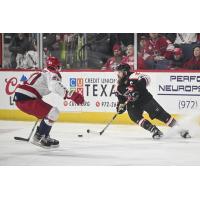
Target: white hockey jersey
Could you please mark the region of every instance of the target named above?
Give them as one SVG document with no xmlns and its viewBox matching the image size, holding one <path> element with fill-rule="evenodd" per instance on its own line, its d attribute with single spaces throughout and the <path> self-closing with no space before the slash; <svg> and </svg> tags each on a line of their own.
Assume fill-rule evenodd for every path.
<svg viewBox="0 0 200 200">
<path fill-rule="evenodd" d="M 65 99 L 68 92 L 68 91 L 63 85 L 61 82 L 62 80 L 60 73 L 51 72 L 47 70 L 45 70 L 41 72 L 36 72 L 31 75 L 29 79 L 22 84 L 19 85 L 16 91 L 18 93 L 20 93 L 32 98 L 41 98 L 46 95 L 50 94 L 51 92 L 55 93 L 59 95 L 63 98 Z"/>
</svg>

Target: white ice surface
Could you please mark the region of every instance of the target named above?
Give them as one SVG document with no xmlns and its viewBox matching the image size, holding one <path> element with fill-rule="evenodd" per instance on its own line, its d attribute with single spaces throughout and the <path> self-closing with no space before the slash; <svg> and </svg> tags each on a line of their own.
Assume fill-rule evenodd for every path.
<svg viewBox="0 0 200 200">
<path fill-rule="evenodd" d="M 60 147 L 57 149 L 51 149 L 49 150 L 38 147 L 30 143 L 16 141 L 12 138 L 15 136 L 27 137 L 33 125 L 33 122 L 0 121 L 0 165 L 72 165 L 151 165 L 200 165 L 200 128 L 192 126 L 191 131 L 193 138 L 187 140 L 183 139 L 177 134 L 171 131 L 166 127 L 159 127 L 165 133 L 165 137 L 159 141 L 154 141 L 149 133 L 141 128 L 133 125 L 111 125 L 105 133 L 101 136 L 91 135 L 86 133 L 86 129 L 96 130 L 100 130 L 106 125 L 100 124 L 83 124 L 61 123 L 56 123 L 52 129 L 51 136 L 54 137 L 60 141 Z M 82 138 L 77 137 L 78 134 L 84 134 Z"/>
</svg>

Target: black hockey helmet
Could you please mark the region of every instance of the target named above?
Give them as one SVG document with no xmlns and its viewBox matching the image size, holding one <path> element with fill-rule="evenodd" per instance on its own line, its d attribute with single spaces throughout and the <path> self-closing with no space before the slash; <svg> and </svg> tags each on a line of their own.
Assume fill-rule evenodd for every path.
<svg viewBox="0 0 200 200">
<path fill-rule="evenodd" d="M 130 72 L 130 68 L 131 69 L 129 65 L 127 64 L 121 64 L 117 66 L 115 70 L 117 71 L 128 72 L 126 73 Z"/>
</svg>

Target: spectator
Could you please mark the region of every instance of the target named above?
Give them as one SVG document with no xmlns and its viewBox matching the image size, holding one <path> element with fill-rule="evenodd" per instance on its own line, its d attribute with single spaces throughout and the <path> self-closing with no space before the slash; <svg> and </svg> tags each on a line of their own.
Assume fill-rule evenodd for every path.
<svg viewBox="0 0 200 200">
<path fill-rule="evenodd" d="M 131 68 L 132 71 L 134 68 L 134 46 L 132 45 L 128 45 L 127 47 L 127 51 L 126 52 L 127 56 L 126 56 L 122 59 L 121 63 L 126 64 L 128 64 Z"/>
<path fill-rule="evenodd" d="M 176 38 L 176 33 L 163 33 L 165 34 L 161 34 L 164 36 L 173 43 L 175 42 Z"/>
<path fill-rule="evenodd" d="M 198 35 L 195 33 L 178 33 L 177 32 L 176 37 L 174 44 L 177 48 L 178 47 L 182 48 L 183 52 L 183 55 L 184 53 L 186 59 L 191 59 L 193 57 L 192 52 L 193 52 L 193 48 L 196 46 L 198 39 Z"/>
<path fill-rule="evenodd" d="M 125 48 L 130 44 L 134 44 L 134 34 L 132 33 L 111 33 L 110 36 L 109 40 L 110 40 L 110 51 L 112 50 L 111 47 L 112 49 L 113 45 L 117 43 L 118 44 L 120 44 L 122 52 L 123 50 L 124 52 L 124 48 Z"/>
<path fill-rule="evenodd" d="M 60 35 L 58 34 L 52 33 L 48 33 L 50 34 L 44 34 L 43 45 L 44 51 L 48 53 L 47 54 L 51 55 L 52 56 L 56 57 L 60 59 Z"/>
<path fill-rule="evenodd" d="M 143 58 L 145 61 L 145 68 L 152 69 L 165 69 L 169 67 L 170 63 L 170 62 L 168 59 L 172 58 L 174 46 L 173 45 L 169 40 L 162 36 L 158 36 L 160 35 L 157 33 L 150 33 L 150 39 L 146 39 L 144 45 L 143 49 L 141 53 L 143 54 Z"/>
<path fill-rule="evenodd" d="M 20 33 L 18 34 L 12 38 L 11 42 L 9 46 L 9 50 L 11 53 L 11 59 L 10 57 L 11 66 L 12 68 L 16 68 L 17 66 L 17 62 L 18 64 L 19 65 L 21 61 L 23 58 L 23 57 L 27 51 L 31 50 L 31 44 L 28 40 L 28 38 L 24 35 L 26 34 Z"/>
<path fill-rule="evenodd" d="M 147 69 L 145 67 L 144 60 L 141 54 L 139 52 L 137 59 L 137 68 L 140 69 Z"/>
<path fill-rule="evenodd" d="M 180 44 L 178 45 L 183 44 L 189 44 L 196 43 L 197 41 L 197 34 L 195 33 L 177 33 L 176 38 L 174 44 Z"/>
<path fill-rule="evenodd" d="M 183 67 L 186 69 L 199 70 L 200 68 L 200 46 L 196 46 L 193 50 L 193 56 L 190 60 L 185 63 Z"/>
<path fill-rule="evenodd" d="M 115 70 L 116 66 L 118 66 L 121 62 L 122 60 L 125 56 L 122 55 L 122 53 L 120 45 L 116 44 L 113 47 L 113 57 L 110 58 L 109 57 L 107 61 L 102 68 L 102 69 L 111 70 Z"/>
<path fill-rule="evenodd" d="M 139 51 L 141 54 L 144 50 L 147 44 L 147 37 L 145 36 L 141 36 L 139 40 Z"/>
<path fill-rule="evenodd" d="M 185 63 L 185 58 L 183 52 L 181 48 L 175 48 L 174 51 L 173 58 L 171 60 L 171 64 L 170 69 L 180 69 L 182 68 L 184 63 Z"/>
<path fill-rule="evenodd" d="M 89 45 L 87 51 L 88 54 L 87 55 L 88 66 L 93 66 L 91 67 L 96 68 L 98 69 L 103 67 L 103 63 L 105 63 L 107 59 L 111 56 L 112 52 L 110 52 L 109 43 L 109 34 L 101 33 L 97 33 L 99 34 L 87 34 L 88 37 L 86 38 L 88 39 L 87 42 Z"/>
<path fill-rule="evenodd" d="M 31 44 L 31 50 L 28 51 L 25 55 L 22 63 L 20 67 L 18 68 L 29 69 L 35 69 L 39 68 L 39 58 L 37 50 L 37 47 L 36 40 L 33 40 Z"/>
<path fill-rule="evenodd" d="M 139 41 L 138 45 L 139 43 L 139 48 L 137 60 L 137 68 L 140 69 L 146 69 L 146 67 L 144 63 L 143 55 L 144 49 L 145 48 L 147 43 L 146 44 L 147 40 L 147 36 L 142 34 L 140 37 Z"/>
</svg>

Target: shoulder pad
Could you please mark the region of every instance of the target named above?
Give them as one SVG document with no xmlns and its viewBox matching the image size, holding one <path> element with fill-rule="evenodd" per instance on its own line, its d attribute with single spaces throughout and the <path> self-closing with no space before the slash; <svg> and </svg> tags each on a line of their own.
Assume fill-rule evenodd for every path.
<svg viewBox="0 0 200 200">
<path fill-rule="evenodd" d="M 132 73 L 129 77 L 129 79 L 133 79 L 137 80 L 140 75 L 140 73 L 139 72 L 136 72 Z"/>
</svg>

